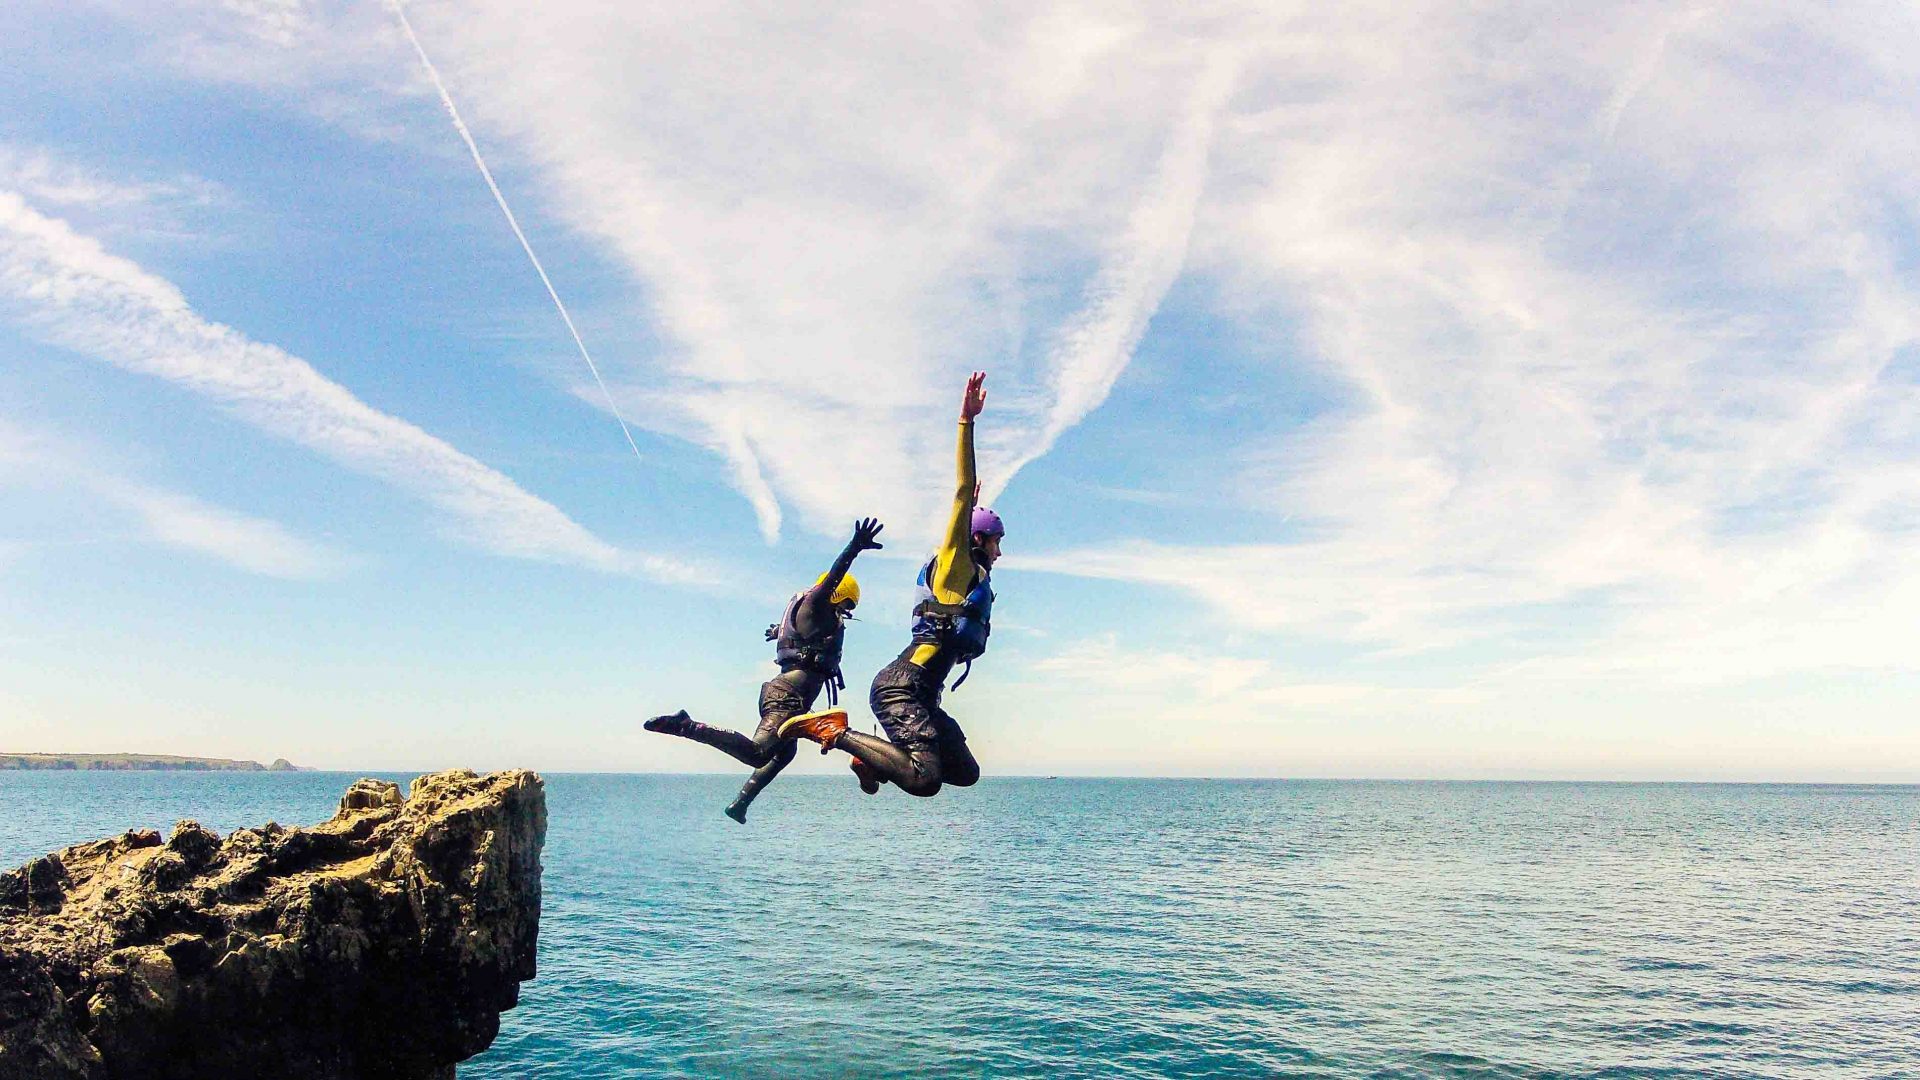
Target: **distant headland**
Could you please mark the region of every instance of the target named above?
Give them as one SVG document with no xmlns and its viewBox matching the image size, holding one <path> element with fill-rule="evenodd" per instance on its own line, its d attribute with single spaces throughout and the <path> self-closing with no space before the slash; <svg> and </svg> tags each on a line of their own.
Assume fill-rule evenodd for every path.
<svg viewBox="0 0 1920 1080">
<path fill-rule="evenodd" d="M 281 758 L 268 765 L 251 761 L 168 755 L 120 754 L 0 754 L 0 770 L 107 771 L 312 771 Z"/>
</svg>

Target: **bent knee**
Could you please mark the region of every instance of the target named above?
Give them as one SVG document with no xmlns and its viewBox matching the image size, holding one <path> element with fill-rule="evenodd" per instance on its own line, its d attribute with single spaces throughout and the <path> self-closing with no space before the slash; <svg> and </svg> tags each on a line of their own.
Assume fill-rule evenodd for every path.
<svg viewBox="0 0 1920 1080">
<path fill-rule="evenodd" d="M 959 787 L 971 787 L 977 783 L 981 775 L 979 764 L 962 743 L 951 752 L 942 754 L 940 778 L 944 783 Z"/>
<path fill-rule="evenodd" d="M 912 774 L 908 781 L 899 785 L 907 793 L 916 797 L 927 798 L 935 795 L 942 789 L 944 776 L 938 764 L 933 759 L 916 757 L 913 763 Z"/>
</svg>

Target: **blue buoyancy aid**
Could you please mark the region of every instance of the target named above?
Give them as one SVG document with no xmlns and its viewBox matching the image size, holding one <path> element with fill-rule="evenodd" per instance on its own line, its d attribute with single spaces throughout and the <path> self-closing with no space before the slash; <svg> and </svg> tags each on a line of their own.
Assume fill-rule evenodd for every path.
<svg viewBox="0 0 1920 1080">
<path fill-rule="evenodd" d="M 976 566 L 974 580 L 964 600 L 958 604 L 940 603 L 930 583 L 936 560 L 930 560 L 920 571 L 917 581 L 918 591 L 912 637 L 914 644 L 933 644 L 950 653 L 953 662 L 967 664 L 967 671 L 954 684 L 955 688 L 965 680 L 973 660 L 985 653 L 990 633 L 990 620 L 994 594 L 990 584 L 990 573 Z"/>
<path fill-rule="evenodd" d="M 811 636 L 803 636 L 797 628 L 797 614 L 808 593 L 796 593 L 788 604 L 780 622 L 769 626 L 766 632 L 766 639 L 775 643 L 775 659 L 782 671 L 800 669 L 821 675 L 825 681 L 830 705 L 837 703 L 838 691 L 846 685 L 840 667 L 845 634 L 844 625 L 837 615 L 830 617 L 828 625 Z"/>
</svg>

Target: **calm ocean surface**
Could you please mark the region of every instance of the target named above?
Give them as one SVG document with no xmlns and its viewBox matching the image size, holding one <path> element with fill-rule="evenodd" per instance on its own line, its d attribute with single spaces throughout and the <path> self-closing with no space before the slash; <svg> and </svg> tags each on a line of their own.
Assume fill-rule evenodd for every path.
<svg viewBox="0 0 1920 1080">
<path fill-rule="evenodd" d="M 461 1078 L 822 1077 L 1920 1077 L 1920 787 L 1875 787 L 993 779 L 931 800 L 860 796 L 848 778 L 791 777 L 772 787 L 743 829 L 720 815 L 740 777 L 550 775 L 541 969 L 491 1051 L 460 1067 Z M 303 825 L 329 817 L 348 774 L 0 774 L 0 865 L 72 843 L 191 816 L 220 831 L 271 819 Z"/>
</svg>

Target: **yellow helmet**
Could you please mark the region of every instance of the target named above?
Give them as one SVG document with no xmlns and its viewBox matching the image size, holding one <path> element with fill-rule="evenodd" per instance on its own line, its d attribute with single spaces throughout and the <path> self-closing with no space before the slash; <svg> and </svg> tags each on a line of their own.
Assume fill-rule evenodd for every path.
<svg viewBox="0 0 1920 1080">
<path fill-rule="evenodd" d="M 831 596 L 831 603 L 837 606 L 844 603 L 857 607 L 861 597 L 860 585 L 852 574 L 845 574 Z M 824 572 L 815 582 L 816 586 L 825 582 L 828 576 Z"/>
</svg>

